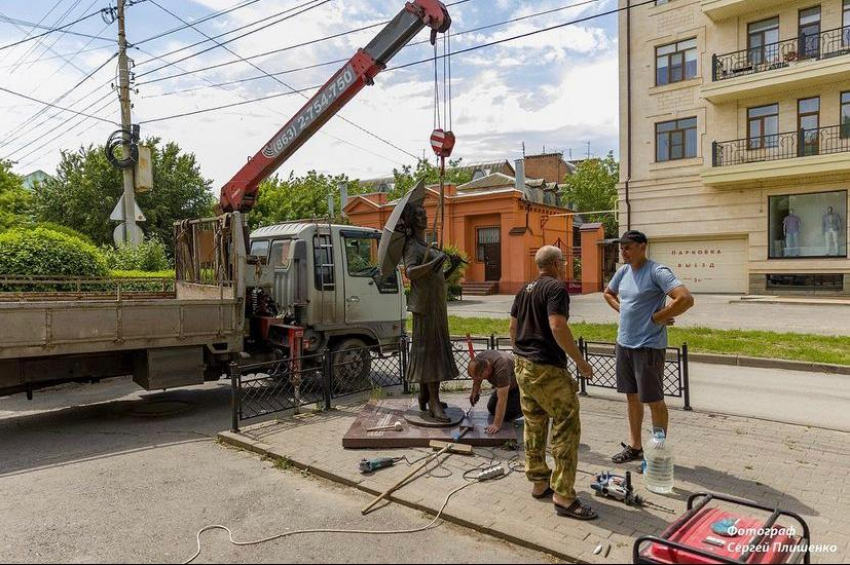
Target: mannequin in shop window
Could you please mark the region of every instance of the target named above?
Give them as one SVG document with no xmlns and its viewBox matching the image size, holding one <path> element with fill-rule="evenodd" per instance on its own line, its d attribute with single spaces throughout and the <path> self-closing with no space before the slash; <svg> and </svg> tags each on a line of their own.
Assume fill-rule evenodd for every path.
<svg viewBox="0 0 850 565">
<path fill-rule="evenodd" d="M 822 222 L 822 227 L 826 245 L 826 255 L 831 256 L 833 255 L 838 256 L 840 253 L 840 242 L 841 238 L 839 237 L 842 227 L 843 222 L 839 214 L 835 213 L 833 207 L 828 207 L 827 212 L 823 217 Z"/>
<path fill-rule="evenodd" d="M 790 209 L 788 215 L 784 218 L 783 225 L 783 231 L 785 238 L 786 245 L 785 250 L 785 256 L 800 256 L 799 240 L 799 236 L 802 226 L 802 222 L 799 216 L 795 214 L 793 209 Z"/>
</svg>

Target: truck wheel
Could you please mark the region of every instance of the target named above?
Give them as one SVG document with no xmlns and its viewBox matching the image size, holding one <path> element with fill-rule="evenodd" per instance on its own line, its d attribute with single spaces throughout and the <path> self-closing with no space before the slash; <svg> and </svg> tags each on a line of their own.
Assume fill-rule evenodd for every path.
<svg viewBox="0 0 850 565">
<path fill-rule="evenodd" d="M 332 358 L 332 382 L 333 392 L 337 394 L 345 394 L 368 390 L 372 388 L 372 383 L 370 378 L 372 358 L 365 342 L 357 338 L 349 338 L 341 341 L 333 346 L 331 350 Z"/>
</svg>

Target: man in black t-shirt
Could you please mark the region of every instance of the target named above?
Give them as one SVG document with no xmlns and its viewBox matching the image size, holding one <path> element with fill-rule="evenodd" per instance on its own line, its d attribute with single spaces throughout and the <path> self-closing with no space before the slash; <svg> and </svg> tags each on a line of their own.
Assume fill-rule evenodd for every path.
<svg viewBox="0 0 850 565">
<path fill-rule="evenodd" d="M 581 520 L 591 520 L 598 517 L 589 506 L 578 499 L 574 487 L 577 469 L 580 428 L 578 385 L 567 369 L 567 355 L 576 363 L 579 371 L 586 378 L 592 378 L 593 371 L 578 349 L 568 324 L 569 310 L 569 295 L 562 279 L 564 256 L 558 247 L 544 246 L 536 253 L 539 277 L 519 291 L 512 306 L 510 328 L 516 359 L 516 375 L 520 390 L 520 400 L 525 422 L 526 475 L 533 484 L 532 497 L 541 499 L 551 495 L 558 515 Z M 552 423 L 552 455 L 555 462 L 554 472 L 547 466 L 546 457 L 550 419 Z"/>
</svg>

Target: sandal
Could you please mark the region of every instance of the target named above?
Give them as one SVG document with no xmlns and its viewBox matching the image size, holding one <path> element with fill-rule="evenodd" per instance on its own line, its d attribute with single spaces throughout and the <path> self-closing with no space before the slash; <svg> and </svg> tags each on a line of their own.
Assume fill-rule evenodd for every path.
<svg viewBox="0 0 850 565">
<path fill-rule="evenodd" d="M 620 443 L 624 450 L 612 457 L 612 461 L 616 464 L 623 464 L 634 461 L 641 461 L 644 457 L 644 453 L 642 449 L 636 449 L 624 443 Z"/>
<path fill-rule="evenodd" d="M 533 491 L 531 495 L 534 499 L 538 500 L 542 500 L 545 499 L 550 498 L 554 495 L 554 491 L 550 488 L 552 487 L 547 487 L 547 489 L 540 494 L 534 494 Z"/>
<path fill-rule="evenodd" d="M 589 505 L 584 504 L 581 500 L 577 498 L 573 502 L 569 507 L 564 507 L 554 502 L 556 512 L 558 516 L 571 518 L 582 521 L 589 521 L 597 519 L 599 517 Z"/>
</svg>

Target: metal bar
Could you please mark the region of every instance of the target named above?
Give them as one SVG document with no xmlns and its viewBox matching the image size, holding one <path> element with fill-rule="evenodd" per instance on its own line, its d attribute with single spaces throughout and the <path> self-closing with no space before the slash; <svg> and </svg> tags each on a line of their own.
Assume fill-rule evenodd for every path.
<svg viewBox="0 0 850 565">
<path fill-rule="evenodd" d="M 236 362 L 231 362 L 229 368 L 229 372 L 231 380 L 231 429 L 232 433 L 239 433 L 239 424 L 241 413 L 241 403 L 240 394 L 241 374 L 239 366 Z"/>
<path fill-rule="evenodd" d="M 688 348 L 687 343 L 683 343 L 681 350 L 680 363 L 680 372 L 682 380 L 684 403 L 684 410 L 689 411 L 693 410 L 690 399 L 689 373 Z"/>
<path fill-rule="evenodd" d="M 325 410 L 331 410 L 332 406 L 333 386 L 333 355 L 329 350 L 324 353 L 324 356 L 322 361 L 323 373 L 322 377 L 325 408 Z"/>
</svg>

